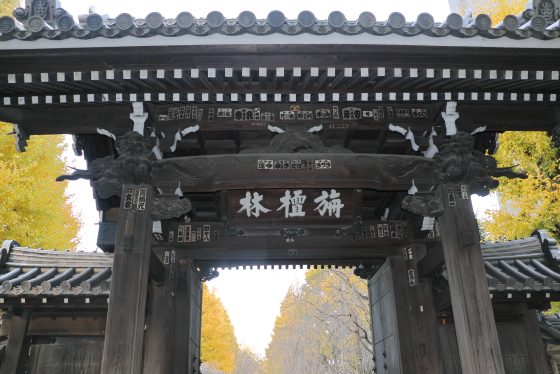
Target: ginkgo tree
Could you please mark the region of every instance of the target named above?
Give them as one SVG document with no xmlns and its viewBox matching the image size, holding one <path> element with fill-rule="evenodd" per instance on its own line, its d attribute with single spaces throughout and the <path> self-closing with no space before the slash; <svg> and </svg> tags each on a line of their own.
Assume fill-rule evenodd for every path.
<svg viewBox="0 0 560 374">
<path fill-rule="evenodd" d="M 82 224 L 81 220 L 73 211 L 70 197 L 65 194 L 66 182 L 60 183 L 55 181 L 56 177 L 68 171 L 62 156 L 64 149 L 63 136 L 32 136 L 28 142 L 27 153 L 18 153 L 15 148 L 13 136 L 4 135 L 12 130 L 13 125 L 5 123 L 0 124 L 0 241 L 11 239 L 16 240 L 22 245 L 38 248 L 70 249 L 76 246 L 78 242 L 77 234 Z"/>
<path fill-rule="evenodd" d="M 27 153 L 18 153 L 14 145 L 14 138 L 5 134 L 12 131 L 14 125 L 0 122 L 0 241 L 11 239 L 16 240 L 22 245 L 38 248 L 70 249 L 75 247 L 80 239 L 76 236 L 82 224 L 80 217 L 73 213 L 70 198 L 65 193 L 66 183 L 57 183 L 54 178 L 68 172 L 62 156 L 64 150 L 63 136 L 33 136 L 28 142 Z M 20 5 L 19 0 L 0 0 L 0 16 L 11 15 L 13 10 Z"/>
<path fill-rule="evenodd" d="M 20 6 L 20 1 L 18 0 L 0 0 L 0 16 L 8 16 L 12 15 L 12 12 L 15 8 Z"/>
<path fill-rule="evenodd" d="M 491 240 L 510 239 L 516 239 L 529 236 L 535 229 L 542 229 L 547 231 L 556 238 L 560 238 L 560 196 L 559 192 L 560 184 L 558 150 L 554 147 L 548 134 L 544 132 L 506 132 L 500 135 L 500 147 L 495 157 L 501 165 L 519 165 L 516 170 L 526 172 L 528 179 L 501 179 L 497 192 L 501 209 L 488 212 L 488 219 L 481 222 L 486 237 Z"/>
<path fill-rule="evenodd" d="M 234 328 L 228 314 L 219 297 L 216 296 L 214 289 L 210 288 L 204 282 L 203 287 L 202 316 L 201 339 L 201 360 L 208 373 L 220 372 L 225 373 L 233 373 L 235 369 L 235 356 L 238 349 L 238 344 L 234 332 Z"/>
<path fill-rule="evenodd" d="M 266 351 L 267 374 L 278 374 L 353 373 L 360 374 L 371 373 L 373 369 L 373 353 L 367 289 L 367 282 L 355 276 L 350 268 L 345 270 L 311 270 L 306 273 L 306 282 L 302 285 L 295 285 L 289 290 L 281 304 L 280 314 L 276 320 L 271 341 Z"/>
</svg>

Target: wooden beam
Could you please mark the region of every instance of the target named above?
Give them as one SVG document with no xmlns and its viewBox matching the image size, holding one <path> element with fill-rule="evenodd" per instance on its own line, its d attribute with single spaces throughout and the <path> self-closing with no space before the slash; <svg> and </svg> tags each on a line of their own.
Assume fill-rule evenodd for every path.
<svg viewBox="0 0 560 374">
<path fill-rule="evenodd" d="M 28 352 L 31 339 L 27 334 L 31 311 L 28 309 L 23 310 L 19 309 L 20 315 L 12 314 L 10 331 L 9 334 L 5 353 L 3 359 L 2 365 L 0 370 L 0 374 L 24 374 L 26 370 Z"/>
<path fill-rule="evenodd" d="M 120 105 L 116 106 L 57 108 L 42 107 L 21 109 L 10 107 L 0 107 L 0 120 L 21 125 L 29 135 L 52 134 L 95 134 L 98 127 L 124 132 L 131 128 L 130 121 L 131 105 Z M 549 131 L 557 125 L 559 116 L 555 107 L 522 106 L 524 105 L 503 106 L 464 104 L 459 103 L 457 110 L 460 116 L 456 123 L 459 129 L 469 132 L 482 125 L 487 126 L 487 131 L 512 131 L 525 129 L 528 122 L 532 124 L 531 131 Z M 159 131 L 176 133 L 178 127 L 200 125 L 202 131 L 238 130 L 243 131 L 268 131 L 266 126 L 256 126 L 250 121 L 234 121 L 232 117 L 224 118 L 215 117 L 211 122 L 207 118 L 170 121 L 159 120 L 158 116 L 167 114 L 169 107 L 185 106 L 177 103 L 172 105 L 155 105 L 154 123 Z M 348 130 L 379 130 L 388 131 L 387 127 L 390 123 L 406 128 L 410 127 L 413 132 L 418 134 L 433 126 L 434 122 L 429 118 L 390 119 L 386 117 L 377 121 L 372 118 L 364 118 L 354 121 L 345 121 Z M 285 103 L 268 102 L 256 104 L 199 104 L 198 108 L 207 113 L 209 108 L 228 107 L 234 109 L 238 107 L 259 107 L 262 112 L 273 112 L 290 109 Z M 390 106 L 395 110 L 401 108 L 409 109 L 414 108 L 426 109 L 429 116 L 438 118 L 440 104 L 395 104 Z M 302 103 L 300 107 L 302 111 L 311 111 L 330 108 L 332 104 L 322 104 Z M 315 118 L 305 123 L 320 123 L 327 127 L 333 124 L 340 124 L 340 120 L 331 118 Z M 371 111 L 371 104 L 353 103 L 352 106 Z M 417 137 L 416 142 L 422 147 L 426 147 L 429 138 Z M 378 151 L 383 149 L 384 136 L 380 136 L 378 144 Z M 274 125 L 279 120 L 269 123 Z M 382 104 L 385 109 L 388 105 Z"/>
<path fill-rule="evenodd" d="M 326 184 L 331 188 L 367 188 L 390 191 L 406 191 L 410 189 L 413 181 L 419 191 L 428 192 L 439 183 L 434 166 L 434 160 L 422 157 L 387 155 L 314 153 L 316 154 L 268 154 L 219 155 L 175 158 L 158 160 L 154 166 L 155 179 L 158 187 L 165 189 L 167 184 L 172 184 L 175 188 L 179 180 L 186 192 L 212 192 L 220 190 L 237 189 L 297 188 L 323 188 Z M 290 162 L 309 158 L 330 160 L 332 165 L 330 169 L 315 170 L 315 166 L 311 164 L 312 170 L 275 169 L 267 170 L 257 169 L 258 160 L 285 160 Z M 404 171 L 399 165 L 407 165 Z M 198 180 L 195 185 L 192 180 Z"/>
<path fill-rule="evenodd" d="M 27 110 L 23 110 L 0 108 L 0 120 L 17 123 L 23 125 L 28 135 L 59 134 L 67 133 L 78 134 L 96 134 L 98 126 L 107 129 L 120 126 L 127 128 L 132 129 L 131 121 L 129 116 L 132 111 L 132 106 L 126 106 L 77 108 L 68 108 Z"/>
<path fill-rule="evenodd" d="M 142 206 L 134 204 L 126 210 L 124 205 L 126 198 L 122 199 L 121 210 L 117 232 L 117 239 L 115 249 L 113 271 L 107 321 L 106 337 L 103 356 L 102 374 L 141 374 L 147 288 L 151 250 L 152 222 L 149 215 L 153 192 L 152 186 L 142 185 L 138 186 L 124 185 L 122 197 L 126 196 L 129 188 L 135 193 L 145 192 L 146 204 L 141 211 Z"/>
<path fill-rule="evenodd" d="M 104 336 L 106 327 L 107 315 L 106 311 L 92 310 L 79 311 L 61 310 L 54 312 L 34 312 L 30 321 L 27 334 L 31 336 Z"/>
<path fill-rule="evenodd" d="M 435 246 L 420 259 L 417 264 L 418 272 L 418 276 L 422 282 L 427 281 L 430 276 L 441 267 L 445 263 L 442 244 L 439 241 Z"/>
<path fill-rule="evenodd" d="M 478 227 L 470 199 L 463 199 L 455 193 L 457 186 L 449 184 L 439 186 L 439 191 L 442 195 L 445 208 L 444 216 L 439 220 L 440 224 L 443 249 L 448 277 L 455 326 L 463 374 L 504 374 L 504 369 L 498 337 L 488 287 L 479 240 Z"/>
</svg>

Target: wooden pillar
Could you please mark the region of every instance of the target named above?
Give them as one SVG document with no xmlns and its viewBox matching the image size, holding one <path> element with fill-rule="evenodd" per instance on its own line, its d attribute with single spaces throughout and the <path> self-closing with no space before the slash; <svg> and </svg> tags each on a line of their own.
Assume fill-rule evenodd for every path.
<svg viewBox="0 0 560 374">
<path fill-rule="evenodd" d="M 439 347 L 436 314 L 433 299 L 431 282 L 421 283 L 418 274 L 417 261 L 425 255 L 426 251 L 424 246 L 418 244 L 404 247 L 401 254 L 397 256 L 391 256 L 388 261 L 369 283 L 372 320 L 372 324 L 374 332 L 374 345 L 378 373 L 425 374 L 446 374 L 443 370 L 443 361 Z"/>
<path fill-rule="evenodd" d="M 414 285 L 409 285 L 408 292 L 412 330 L 415 336 L 415 345 L 418 374 L 444 374 L 443 361 L 438 340 L 437 317 L 433 297 L 433 285 L 431 279 L 424 282 L 420 282 L 419 273 L 417 266 L 418 261 L 425 256 L 427 252 L 425 246 L 421 244 L 417 244 L 406 248 L 409 253 L 403 253 L 407 270 L 407 274 L 402 275 L 406 277 L 411 270 L 413 271 Z"/>
<path fill-rule="evenodd" d="M 524 337 L 527 343 L 529 359 L 534 373 L 545 373 L 549 370 L 547 354 L 546 355 L 545 345 L 543 341 L 536 313 L 534 309 L 528 309 L 527 304 L 522 302 L 521 306 L 524 313 Z"/>
<path fill-rule="evenodd" d="M 154 281 L 150 281 L 146 338 L 144 349 L 144 374 L 170 374 L 199 373 L 200 355 L 201 308 L 202 286 L 191 260 L 182 259 L 176 262 L 176 255 L 169 250 L 166 256 L 164 284 L 158 287 Z"/>
<path fill-rule="evenodd" d="M 19 316 L 14 314 L 12 315 L 7 345 L 1 367 L 0 374 L 23 374 L 25 373 L 31 337 L 27 337 L 27 331 L 30 319 L 30 309 L 23 309 L 21 316 Z"/>
<path fill-rule="evenodd" d="M 101 374 L 141 374 L 146 302 L 151 244 L 152 222 L 149 214 L 153 191 L 151 185 L 124 185 L 122 195 L 116 242 L 104 348 Z"/>
<path fill-rule="evenodd" d="M 439 219 L 445 263 L 448 275 L 453 314 L 462 369 L 462 374 L 504 374 L 504 369 L 496 327 L 486 277 L 479 240 L 478 228 L 470 198 L 470 194 L 465 185 L 445 184 L 439 187 L 443 197 L 445 214 Z"/>
</svg>

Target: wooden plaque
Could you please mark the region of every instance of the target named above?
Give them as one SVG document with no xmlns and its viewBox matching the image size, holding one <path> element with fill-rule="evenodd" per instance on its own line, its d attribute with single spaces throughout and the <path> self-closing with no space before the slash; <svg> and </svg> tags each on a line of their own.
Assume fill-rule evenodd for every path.
<svg viewBox="0 0 560 374">
<path fill-rule="evenodd" d="M 229 218 L 231 226 L 242 227 L 295 227 L 334 225 L 338 227 L 352 224 L 355 208 L 355 192 L 351 189 L 334 189 L 330 188 L 318 189 L 295 189 L 233 190 L 229 192 Z"/>
</svg>

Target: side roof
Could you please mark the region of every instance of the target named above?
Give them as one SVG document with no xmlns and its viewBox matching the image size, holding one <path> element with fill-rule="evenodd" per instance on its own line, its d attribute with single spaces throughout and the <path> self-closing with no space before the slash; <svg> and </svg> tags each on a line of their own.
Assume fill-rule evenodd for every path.
<svg viewBox="0 0 560 374">
<path fill-rule="evenodd" d="M 77 252 L 35 249 L 21 247 L 16 242 L 5 241 L 3 247 L 0 262 L 2 269 L 0 275 L 0 297 L 53 295 L 108 295 L 113 261 L 113 255 L 104 253 Z M 555 239 L 549 238 L 545 231 L 540 230 L 535 232 L 533 237 L 523 239 L 482 245 L 483 258 L 486 270 L 490 294 L 512 294 L 521 295 L 525 298 L 534 300 L 538 298 L 551 301 L 560 300 L 560 253 Z M 509 298 L 517 302 L 519 298 Z M 442 277 L 446 277 L 445 271 Z"/>
<path fill-rule="evenodd" d="M 110 286 L 113 261 L 113 255 L 104 253 L 79 252 L 33 249 L 21 247 L 15 242 L 6 241 L 3 245 L 0 263 L 3 269 L 0 275 L 0 296 L 57 296 L 62 294 L 67 295 L 108 295 Z"/>
<path fill-rule="evenodd" d="M 490 292 L 500 291 L 511 292 L 536 292 L 549 294 L 560 291 L 560 268 L 559 264 L 560 256 L 556 240 L 548 237 L 547 231 L 537 230 L 532 237 L 504 242 L 485 244 L 481 246 Z"/>
</svg>

